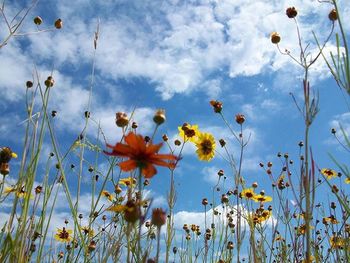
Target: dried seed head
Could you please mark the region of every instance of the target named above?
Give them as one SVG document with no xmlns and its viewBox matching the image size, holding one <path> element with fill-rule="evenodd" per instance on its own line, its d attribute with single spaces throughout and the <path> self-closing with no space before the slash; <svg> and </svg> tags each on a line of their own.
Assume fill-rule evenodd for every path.
<svg viewBox="0 0 350 263">
<path fill-rule="evenodd" d="M 52 87 L 53 87 L 55 82 L 52 76 L 48 76 L 44 83 L 47 88 Z"/>
<path fill-rule="evenodd" d="M 132 122 L 132 127 L 131 125 L 132 129 L 137 129 L 138 128 L 138 124 L 136 122 Z"/>
<path fill-rule="evenodd" d="M 336 9 L 332 9 L 329 14 L 328 17 L 330 20 L 334 22 L 335 21 L 339 18 L 338 17 Z"/>
<path fill-rule="evenodd" d="M 181 145 L 181 141 L 177 139 L 174 141 L 174 143 L 176 146 L 180 146 Z"/>
<path fill-rule="evenodd" d="M 35 193 L 37 194 L 40 194 L 41 193 L 43 188 L 41 188 L 43 187 L 39 185 L 39 187 L 38 185 L 35 189 Z"/>
<path fill-rule="evenodd" d="M 55 28 L 57 29 L 61 29 L 63 25 L 63 22 L 60 18 L 56 20 L 54 24 Z"/>
<path fill-rule="evenodd" d="M 221 147 L 224 147 L 226 145 L 226 141 L 224 139 L 220 139 L 219 142 Z"/>
<path fill-rule="evenodd" d="M 31 81 L 27 81 L 26 84 L 27 89 L 28 88 L 32 88 L 33 86 L 33 82 Z"/>
<path fill-rule="evenodd" d="M 210 103 L 213 108 L 214 112 L 217 113 L 221 113 L 222 109 L 222 103 L 216 100 L 211 100 Z"/>
<path fill-rule="evenodd" d="M 292 7 L 288 7 L 286 10 L 286 14 L 288 17 L 289 18 L 295 18 L 297 15 L 297 11 L 295 7 L 294 6 Z"/>
<path fill-rule="evenodd" d="M 153 121 L 158 125 L 160 125 L 165 122 L 166 118 L 165 114 L 165 110 L 163 109 L 158 109 L 155 114 L 153 118 Z"/>
<path fill-rule="evenodd" d="M 336 129 L 334 128 L 332 128 L 331 131 L 332 134 L 335 134 L 336 133 Z"/>
<path fill-rule="evenodd" d="M 129 124 L 129 120 L 127 114 L 124 112 L 117 112 L 116 115 L 116 119 L 115 121 L 117 126 L 120 127 L 124 127 L 128 125 Z"/>
<path fill-rule="evenodd" d="M 271 42 L 274 44 L 278 44 L 281 40 L 281 39 L 280 35 L 276 32 L 272 32 L 270 36 Z"/>
<path fill-rule="evenodd" d="M 206 206 L 207 204 L 208 206 L 208 199 L 207 198 L 203 198 L 202 201 L 202 205 Z"/>
<path fill-rule="evenodd" d="M 242 114 L 237 114 L 235 117 L 235 121 L 240 125 L 242 125 L 245 121 L 245 116 Z"/>
<path fill-rule="evenodd" d="M 169 138 L 168 137 L 166 134 L 163 134 L 162 138 L 164 142 L 168 141 Z"/>
<path fill-rule="evenodd" d="M 40 16 L 36 16 L 33 20 L 34 24 L 37 25 L 41 25 L 43 21 L 41 17 Z"/>
</svg>

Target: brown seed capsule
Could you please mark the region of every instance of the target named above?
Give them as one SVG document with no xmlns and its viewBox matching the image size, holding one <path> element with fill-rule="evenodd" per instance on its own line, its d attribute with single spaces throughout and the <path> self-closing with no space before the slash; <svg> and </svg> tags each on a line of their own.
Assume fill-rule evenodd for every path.
<svg viewBox="0 0 350 263">
<path fill-rule="evenodd" d="M 120 127 L 124 127 L 128 125 L 129 124 L 129 120 L 126 113 L 124 112 L 117 112 L 116 115 L 116 119 L 115 121 L 117 126 Z"/>
<path fill-rule="evenodd" d="M 257 188 L 258 187 L 258 183 L 256 182 L 255 181 L 252 185 L 253 188 Z"/>
<path fill-rule="evenodd" d="M 202 205 L 206 206 L 207 204 L 208 206 L 208 199 L 207 198 L 203 198 L 202 201 Z"/>
<path fill-rule="evenodd" d="M 332 128 L 331 131 L 332 134 L 335 134 L 336 133 L 336 129 L 334 128 Z"/>
<path fill-rule="evenodd" d="M 163 134 L 162 138 L 164 142 L 168 141 L 168 136 L 165 134 Z"/>
<path fill-rule="evenodd" d="M 63 25 L 63 21 L 61 19 L 57 19 L 54 24 L 55 28 L 57 29 L 61 29 Z"/>
<path fill-rule="evenodd" d="M 229 201 L 229 199 L 227 195 L 226 194 L 222 194 L 221 201 L 223 203 L 228 203 Z"/>
<path fill-rule="evenodd" d="M 289 18 L 295 18 L 297 15 L 297 11 L 295 7 L 288 7 L 286 10 L 286 14 L 288 17 Z"/>
<path fill-rule="evenodd" d="M 138 124 L 136 122 L 132 122 L 132 126 L 131 124 L 132 129 L 137 129 L 138 128 Z"/>
<path fill-rule="evenodd" d="M 160 125 L 165 122 L 166 118 L 165 114 L 165 110 L 163 109 L 158 109 L 155 114 L 153 118 L 153 121 L 158 125 Z"/>
<path fill-rule="evenodd" d="M 90 118 L 90 112 L 89 111 L 85 111 L 84 114 L 85 118 Z"/>
<path fill-rule="evenodd" d="M 237 114 L 235 117 L 236 124 L 237 122 L 240 126 L 241 125 L 245 122 L 245 116 L 242 114 Z"/>
<path fill-rule="evenodd" d="M 27 81 L 26 84 L 27 89 L 28 88 L 32 88 L 33 86 L 33 82 L 31 81 Z"/>
<path fill-rule="evenodd" d="M 215 113 L 220 113 L 222 110 L 222 103 L 218 101 L 214 100 L 211 100 L 210 103 L 213 108 Z"/>
<path fill-rule="evenodd" d="M 93 240 L 91 240 L 89 246 L 88 245 L 88 250 L 91 252 L 95 250 L 96 248 L 96 242 Z"/>
<path fill-rule="evenodd" d="M 181 145 L 181 141 L 177 139 L 174 141 L 174 143 L 176 146 L 180 146 Z"/>
<path fill-rule="evenodd" d="M 278 44 L 281 40 L 281 39 L 280 35 L 276 32 L 272 32 L 270 36 L 271 42 L 274 44 Z"/>
<path fill-rule="evenodd" d="M 268 167 L 272 167 L 272 162 L 269 161 L 267 164 Z"/>
<path fill-rule="evenodd" d="M 218 172 L 218 176 L 220 177 L 224 175 L 224 172 L 221 168 Z"/>
<path fill-rule="evenodd" d="M 52 87 L 53 87 L 55 82 L 52 76 L 48 76 L 44 83 L 47 88 Z"/>
<path fill-rule="evenodd" d="M 135 223 L 140 217 L 141 216 L 139 206 L 135 201 L 131 200 L 129 200 L 126 204 L 127 209 L 125 210 L 124 214 L 124 218 L 127 222 L 131 223 Z"/>
<path fill-rule="evenodd" d="M 224 139 L 220 139 L 219 142 L 221 147 L 224 147 L 226 145 L 226 141 Z"/>
<path fill-rule="evenodd" d="M 54 109 L 51 113 L 51 116 L 54 117 L 57 115 L 57 111 L 55 110 Z"/>
<path fill-rule="evenodd" d="M 9 174 L 10 171 L 10 167 L 8 163 L 0 163 L 0 174 L 4 175 L 4 176 Z"/>
<path fill-rule="evenodd" d="M 43 187 L 39 185 L 39 187 L 38 185 L 35 189 L 35 193 L 37 194 L 40 194 L 41 193 L 43 188 L 41 188 Z"/>
<path fill-rule="evenodd" d="M 40 16 L 36 16 L 33 20 L 34 24 L 39 25 L 41 25 L 43 21 L 41 17 Z"/>
<path fill-rule="evenodd" d="M 339 18 L 338 17 L 336 9 L 332 9 L 329 14 L 328 16 L 330 20 L 334 22 L 335 21 Z"/>
</svg>

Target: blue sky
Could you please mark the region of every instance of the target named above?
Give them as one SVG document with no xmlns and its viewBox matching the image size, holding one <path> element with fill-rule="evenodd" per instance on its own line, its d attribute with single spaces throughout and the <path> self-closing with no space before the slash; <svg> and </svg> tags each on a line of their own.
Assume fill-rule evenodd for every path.
<svg viewBox="0 0 350 263">
<path fill-rule="evenodd" d="M 300 103 L 302 94 L 302 70 L 289 58 L 280 54 L 269 38 L 271 32 L 278 31 L 282 38 L 280 46 L 298 56 L 298 44 L 294 22 L 285 15 L 285 9 L 289 6 L 295 6 L 299 10 L 298 19 L 304 43 L 312 42 L 309 49 L 312 55 L 318 53 L 313 41 L 312 29 L 321 40 L 328 34 L 331 24 L 327 17 L 331 7 L 316 1 L 268 0 L 223 0 L 181 1 L 177 0 L 151 1 L 113 1 L 63 0 L 39 2 L 30 14 L 21 31 L 30 32 L 37 30 L 30 19 L 38 14 L 44 21 L 40 28 L 49 28 L 57 18 L 63 19 L 63 29 L 54 31 L 13 38 L 0 52 L 0 145 L 8 145 L 20 154 L 24 131 L 25 109 L 25 81 L 33 79 L 35 66 L 42 82 L 53 72 L 55 81 L 50 102 L 50 110 L 57 110 L 58 114 L 54 122 L 62 153 L 76 139 L 84 125 L 84 113 L 87 108 L 93 53 L 93 40 L 98 21 L 100 28 L 95 64 L 96 68 L 91 109 L 92 118 L 100 123 L 109 143 L 115 143 L 120 139 L 121 131 L 115 125 L 115 112 L 122 111 L 129 113 L 136 107 L 135 120 L 140 124 L 140 132 L 144 135 L 151 135 L 154 126 L 152 119 L 155 109 L 162 108 L 166 110 L 167 122 L 160 127 L 155 140 L 159 142 L 164 132 L 173 140 L 177 133 L 177 127 L 186 122 L 197 124 L 204 131 L 212 132 L 216 139 L 226 139 L 234 157 L 238 159 L 238 147 L 220 118 L 212 110 L 209 101 L 213 99 L 223 102 L 225 115 L 236 132 L 239 127 L 234 121 L 235 113 L 245 114 L 244 134 L 251 134 L 251 141 L 247 147 L 243 164 L 243 174 L 248 184 L 259 181 L 259 188 L 271 193 L 271 183 L 266 175 L 259 167 L 259 162 L 271 161 L 277 164 L 276 152 L 289 152 L 292 159 L 297 160 L 298 143 L 303 137 L 303 121 L 295 106 L 289 93 L 293 93 Z M 312 138 L 311 143 L 317 164 L 321 167 L 334 166 L 327 153 L 332 153 L 342 161 L 346 160 L 344 153 L 331 137 L 330 129 L 341 122 L 346 130 L 350 131 L 350 116 L 346 104 L 349 100 L 345 93 L 345 98 L 332 80 L 324 62 L 321 58 L 311 69 L 311 86 L 320 93 L 320 112 L 311 129 Z M 187 211 L 181 223 L 202 210 L 201 201 L 203 197 L 210 197 L 218 169 L 229 171 L 229 167 L 219 156 L 210 162 L 202 162 L 197 159 L 193 148 L 186 147 L 183 158 L 175 174 L 178 197 L 176 207 L 176 212 Z M 160 170 L 151 183 L 151 193 L 156 199 L 158 205 L 166 207 L 166 190 L 163 185 L 168 185 L 169 176 L 166 170 Z M 5 12 L 10 17 L 27 4 L 23 1 L 6 2 Z M 350 16 L 350 4 L 348 0 L 339 1 L 344 17 Z M 93 141 L 96 136 L 96 127 L 92 123 L 87 135 Z M 89 183 L 85 182 L 82 196 L 88 198 Z M 4 39 L 6 33 L 0 20 L 0 39 Z M 48 154 L 52 149 L 47 140 L 43 153 Z M 334 50 L 334 36 L 325 51 Z M 63 210 L 57 212 L 62 219 L 66 214 Z M 349 24 L 343 24 L 349 33 Z M 229 183 L 233 175 L 228 173 Z"/>
</svg>

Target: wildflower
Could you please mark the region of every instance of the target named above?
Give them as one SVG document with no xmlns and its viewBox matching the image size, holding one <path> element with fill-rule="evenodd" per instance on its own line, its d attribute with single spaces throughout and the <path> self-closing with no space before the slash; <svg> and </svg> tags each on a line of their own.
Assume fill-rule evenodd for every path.
<svg viewBox="0 0 350 263">
<path fill-rule="evenodd" d="M 117 126 L 120 127 L 124 127 L 128 125 L 129 124 L 129 120 L 127 114 L 124 112 L 117 112 L 116 115 L 116 119 L 115 121 Z"/>
<path fill-rule="evenodd" d="M 338 248 L 342 248 L 344 246 L 345 242 L 345 241 L 342 237 L 338 236 L 332 236 L 329 241 L 331 246 L 331 248 L 333 248 L 337 249 Z"/>
<path fill-rule="evenodd" d="M 200 160 L 209 161 L 214 157 L 215 153 L 215 148 L 216 146 L 214 138 L 210 133 L 200 133 L 197 140 L 195 144 L 196 144 L 197 149 L 196 152 Z"/>
<path fill-rule="evenodd" d="M 253 198 L 254 201 L 257 202 L 263 203 L 266 202 L 270 202 L 272 201 L 272 197 L 259 194 L 260 195 L 255 195 Z"/>
<path fill-rule="evenodd" d="M 303 224 L 301 225 L 297 227 L 296 226 L 296 231 L 298 235 L 304 235 L 306 232 L 306 224 Z M 315 227 L 311 226 L 310 225 L 310 229 L 312 229 Z"/>
<path fill-rule="evenodd" d="M 346 184 L 350 184 L 350 178 L 348 177 L 347 178 L 346 177 L 344 181 Z"/>
<path fill-rule="evenodd" d="M 284 242 L 285 240 L 281 235 L 277 235 L 279 236 L 276 236 L 275 241 L 279 241 Z"/>
<path fill-rule="evenodd" d="M 92 240 L 91 240 L 89 245 L 88 248 L 90 252 L 94 251 L 96 248 L 96 241 Z"/>
<path fill-rule="evenodd" d="M 184 141 L 188 141 L 194 142 L 196 141 L 198 136 L 200 133 L 198 127 L 198 125 L 191 125 L 187 123 L 185 123 L 180 127 L 178 127 L 179 133 L 180 139 L 181 137 Z"/>
<path fill-rule="evenodd" d="M 216 100 L 211 100 L 210 103 L 213 108 L 215 113 L 221 113 L 222 109 L 222 103 Z"/>
<path fill-rule="evenodd" d="M 238 114 L 235 116 L 235 120 L 238 124 L 242 125 L 245 121 L 245 116 L 242 114 Z"/>
<path fill-rule="evenodd" d="M 295 18 L 297 15 L 297 11 L 295 7 L 294 6 L 292 7 L 288 7 L 286 10 L 286 14 L 288 17 L 289 18 Z"/>
<path fill-rule="evenodd" d="M 126 144 L 118 143 L 114 146 L 107 144 L 107 147 L 111 148 L 113 152 L 108 152 L 104 151 L 107 155 L 123 157 L 129 157 L 129 160 L 124 161 L 119 163 L 120 169 L 126 172 L 131 171 L 137 168 L 141 169 L 141 171 L 145 178 L 150 178 L 154 176 L 157 172 L 157 171 L 154 165 L 157 165 L 167 167 L 171 169 L 175 169 L 175 163 L 166 161 L 164 160 L 177 161 L 177 156 L 170 154 L 157 154 L 163 143 L 158 144 L 146 143 L 141 135 L 137 135 L 131 131 L 129 134 L 125 136 L 125 140 Z"/>
<path fill-rule="evenodd" d="M 155 114 L 153 118 L 153 121 L 158 125 L 160 125 L 165 122 L 166 118 L 165 114 L 165 110 L 163 109 L 158 109 Z"/>
<path fill-rule="evenodd" d="M 108 199 L 108 200 L 112 202 L 114 200 L 114 196 L 106 190 L 103 190 L 102 193 L 102 195 Z"/>
<path fill-rule="evenodd" d="M 166 223 L 166 213 L 163 209 L 159 208 L 154 208 L 152 212 L 152 217 L 151 221 L 153 225 L 157 226 L 159 228 Z"/>
<path fill-rule="evenodd" d="M 303 259 L 302 262 L 303 263 L 310 263 L 315 261 L 315 257 L 312 255 L 311 254 L 308 260 L 307 259 Z"/>
<path fill-rule="evenodd" d="M 142 202 L 137 202 L 133 200 L 129 200 L 125 205 L 113 205 L 106 210 L 118 213 L 124 212 L 124 218 L 127 222 L 131 223 L 135 223 L 141 216 L 140 207 L 141 204 L 142 206 Z"/>
<path fill-rule="evenodd" d="M 322 221 L 323 223 L 323 224 L 327 225 L 329 223 L 333 224 L 337 224 L 339 223 L 336 218 L 332 215 L 328 217 L 324 217 Z"/>
<path fill-rule="evenodd" d="M 273 44 L 277 44 L 279 43 L 281 39 L 280 35 L 276 32 L 272 32 L 274 33 L 271 33 L 270 37 L 271 41 Z"/>
<path fill-rule="evenodd" d="M 226 143 L 224 139 L 220 139 L 219 142 L 221 147 L 223 147 L 227 144 Z"/>
<path fill-rule="evenodd" d="M 255 224 L 259 224 L 267 220 L 271 217 L 272 212 L 268 210 L 260 209 L 258 209 L 253 215 L 253 221 Z"/>
<path fill-rule="evenodd" d="M 132 177 L 128 177 L 126 178 L 120 179 L 118 184 L 121 185 L 127 186 L 130 187 L 134 187 L 136 184 L 136 179 Z"/>
<path fill-rule="evenodd" d="M 4 192 L 3 190 L 3 194 L 7 195 L 11 193 L 15 193 L 18 198 L 24 198 L 28 195 L 27 193 L 24 189 L 24 187 L 22 187 L 18 189 L 14 186 L 10 186 L 12 187 L 5 187 Z M 33 197 L 34 196 L 30 195 L 30 199 L 33 199 Z"/>
<path fill-rule="evenodd" d="M 94 230 L 87 226 L 84 226 L 80 228 L 80 229 L 84 235 L 88 235 L 89 237 L 93 237 L 94 235 Z"/>
<path fill-rule="evenodd" d="M 255 195 L 254 190 L 251 188 L 245 188 L 247 189 L 243 189 L 241 193 L 241 196 L 246 199 L 254 199 Z"/>
<path fill-rule="evenodd" d="M 325 168 L 324 167 L 321 171 L 321 175 L 322 173 L 328 180 L 333 178 L 337 177 L 337 172 L 331 169 Z"/>
<path fill-rule="evenodd" d="M 62 229 L 60 229 L 58 228 L 56 233 L 54 237 L 57 241 L 62 242 L 70 242 L 72 239 L 72 235 L 71 235 L 73 231 L 65 228 L 64 226 Z"/>
</svg>

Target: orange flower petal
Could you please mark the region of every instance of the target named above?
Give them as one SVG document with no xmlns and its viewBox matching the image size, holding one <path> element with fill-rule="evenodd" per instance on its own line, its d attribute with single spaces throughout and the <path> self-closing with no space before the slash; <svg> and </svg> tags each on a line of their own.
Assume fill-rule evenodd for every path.
<svg viewBox="0 0 350 263">
<path fill-rule="evenodd" d="M 142 136 L 141 135 L 137 135 L 132 132 L 125 136 L 125 142 L 135 151 L 135 155 L 136 154 L 140 152 L 144 152 L 146 147 L 146 144 Z"/>
<path fill-rule="evenodd" d="M 127 172 L 133 170 L 137 168 L 137 164 L 135 160 L 131 159 L 130 160 L 124 161 L 120 163 L 119 164 L 119 168 L 120 166 L 121 170 Z"/>
<path fill-rule="evenodd" d="M 158 152 L 162 146 L 162 143 L 154 145 L 152 144 L 148 145 L 147 149 L 146 150 L 146 154 L 151 154 L 151 153 L 153 154 L 158 153 Z"/>
<path fill-rule="evenodd" d="M 150 163 L 146 163 L 148 164 L 142 169 L 142 173 L 143 173 L 145 178 L 150 178 L 154 176 L 157 172 L 157 171 L 154 165 Z"/>
</svg>

